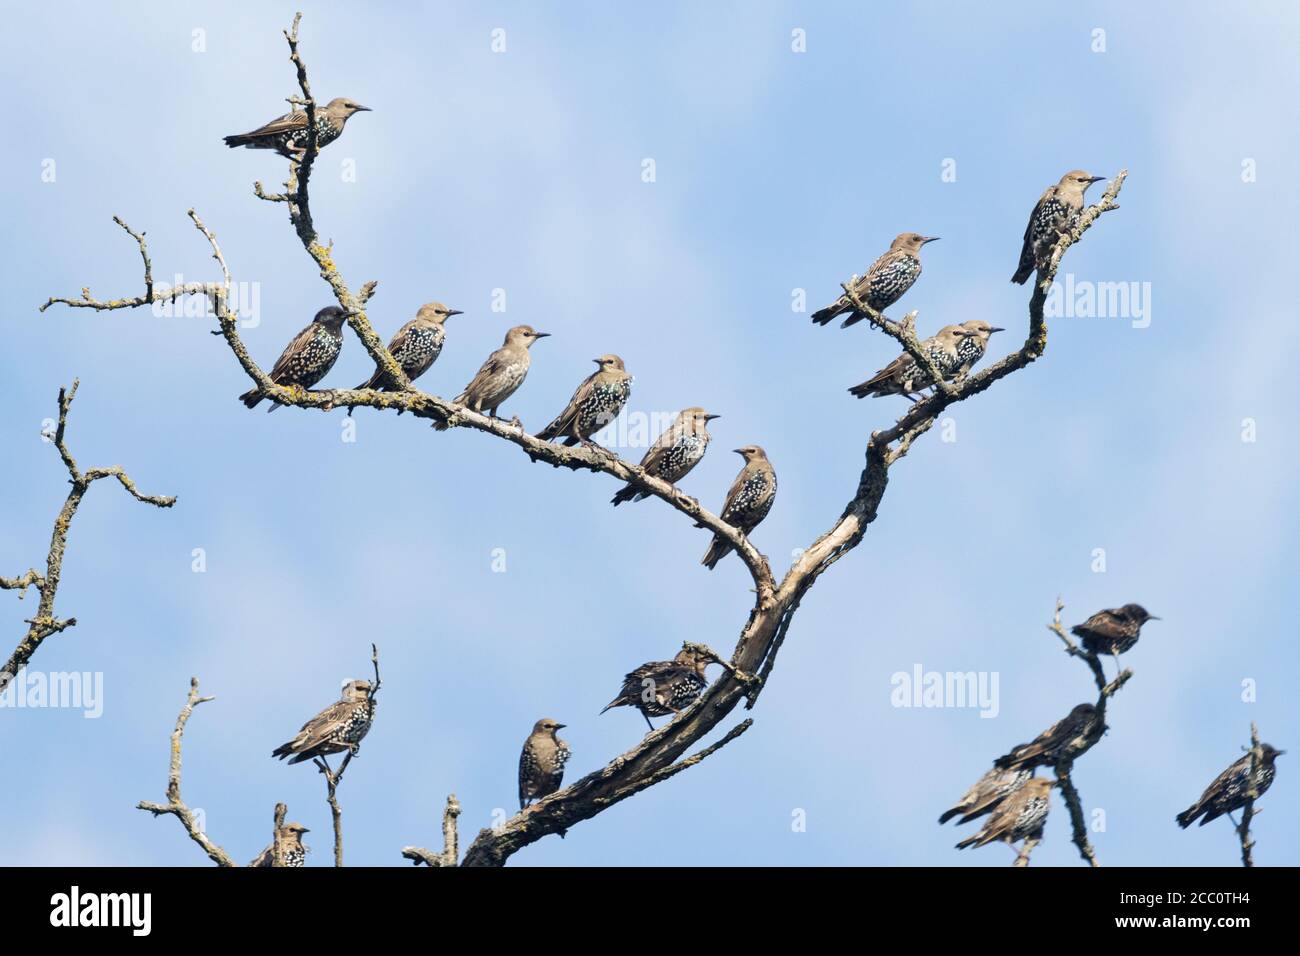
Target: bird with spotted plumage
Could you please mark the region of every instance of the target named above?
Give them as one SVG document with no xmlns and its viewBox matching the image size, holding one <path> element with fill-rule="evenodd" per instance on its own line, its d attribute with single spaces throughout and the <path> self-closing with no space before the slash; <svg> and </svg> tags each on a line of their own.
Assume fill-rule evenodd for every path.
<svg viewBox="0 0 1300 956">
<path fill-rule="evenodd" d="M 851 286 L 859 301 L 879 313 L 898 301 L 918 279 L 922 270 L 920 255 L 921 248 L 940 237 L 926 237 L 914 232 L 905 232 L 895 237 L 888 251 L 875 260 L 865 274 L 852 280 Z M 849 327 L 867 316 L 858 311 L 846 293 L 829 306 L 813 313 L 812 322 L 823 326 L 838 316 L 849 312 L 841 327 Z"/>
<path fill-rule="evenodd" d="M 276 866 L 275 857 L 276 843 L 280 846 L 281 866 L 299 868 L 305 866 L 305 856 L 311 850 L 302 842 L 302 835 L 311 831 L 300 823 L 292 822 L 284 825 L 277 830 L 273 843 L 265 848 L 248 866 L 258 868 Z"/>
<path fill-rule="evenodd" d="M 301 160 L 308 146 L 308 131 L 307 112 L 302 109 L 295 109 L 250 132 L 225 136 L 224 143 L 231 148 L 272 149 L 286 158 Z M 349 118 L 358 112 L 372 110 L 348 98 L 343 97 L 333 99 L 323 107 L 316 107 L 317 149 L 321 149 L 341 136 Z"/>
<path fill-rule="evenodd" d="M 772 507 L 777 489 L 777 481 L 774 469 L 763 448 L 756 445 L 748 445 L 734 450 L 744 458 L 745 463 L 729 490 L 721 513 L 720 518 L 746 535 L 750 534 L 767 515 Z M 732 543 L 716 533 L 701 563 L 709 569 L 715 568 L 718 562 L 734 549 Z"/>
<path fill-rule="evenodd" d="M 439 357 L 445 341 L 445 322 L 450 316 L 464 314 L 459 310 L 449 308 L 440 302 L 430 302 L 421 306 L 414 317 L 400 328 L 388 344 L 388 351 L 401 367 L 409 381 L 413 382 L 426 372 Z M 378 366 L 369 379 L 355 388 L 360 389 L 372 388 L 387 391 L 395 390 L 395 382 Z"/>
<path fill-rule="evenodd" d="M 640 467 L 649 474 L 674 485 L 687 475 L 703 458 L 711 438 L 707 430 L 707 423 L 721 416 L 706 412 L 702 407 L 691 407 L 680 412 L 672 424 L 660 435 L 641 460 Z M 650 495 L 630 482 L 610 500 L 614 506 L 627 501 L 640 501 Z"/>
<path fill-rule="evenodd" d="M 1010 845 L 1022 840 L 1040 837 L 1050 808 L 1050 792 L 1055 783 L 1047 778 L 1031 777 L 1020 787 L 1003 799 L 982 826 L 978 832 L 956 844 L 956 848 L 981 847 L 993 842 L 1004 842 Z"/>
<path fill-rule="evenodd" d="M 531 364 L 530 349 L 535 342 L 552 334 L 537 331 L 527 324 L 511 328 L 506 334 L 503 346 L 492 353 L 463 391 L 452 402 L 462 405 L 477 413 L 485 413 L 496 419 L 499 406 L 511 397 L 524 382 Z M 433 427 L 441 431 L 451 427 L 446 421 L 437 421 Z"/>
<path fill-rule="evenodd" d="M 649 662 L 638 667 L 626 675 L 620 692 L 600 713 L 619 706 L 636 707 L 642 714 L 649 728 L 655 729 L 649 718 L 678 714 L 697 700 L 707 684 L 706 670 L 712 659 L 690 647 L 680 650 L 673 660 Z"/>
<path fill-rule="evenodd" d="M 524 810 L 532 801 L 541 799 L 557 791 L 561 786 L 565 764 L 571 753 L 567 744 L 558 738 L 557 731 L 567 726 L 550 718 L 542 718 L 536 722 L 531 733 L 524 743 L 519 761 L 518 782 L 520 809 Z"/>
<path fill-rule="evenodd" d="M 1018 745 L 1009 752 L 994 761 L 995 766 L 1002 769 L 1052 767 L 1060 760 L 1083 750 L 1097 739 L 1106 729 L 1104 722 L 1096 707 L 1090 703 L 1081 703 L 1073 708 L 1069 714 L 1040 734 L 1031 743 Z"/>
<path fill-rule="evenodd" d="M 1222 815 L 1229 814 L 1243 807 L 1247 801 L 1251 774 L 1252 755 L 1248 752 L 1224 771 L 1207 787 L 1197 802 L 1176 816 L 1176 821 L 1184 830 L 1199 818 L 1202 827 Z M 1257 798 L 1271 787 L 1276 775 L 1275 759 L 1286 752 L 1265 743 L 1260 745 L 1261 760 L 1257 763 L 1254 781 Z"/>
<path fill-rule="evenodd" d="M 1138 641 L 1142 626 L 1148 621 L 1161 619 L 1146 611 L 1140 604 L 1131 603 L 1118 608 L 1099 611 L 1081 624 L 1072 627 L 1070 632 L 1079 637 L 1086 650 L 1095 655 L 1109 654 L 1115 659 L 1116 667 L 1120 667 L 1118 657 L 1132 648 Z"/>
<path fill-rule="evenodd" d="M 1086 190 L 1094 183 L 1105 179 L 1077 169 L 1065 174 L 1057 184 L 1046 189 L 1032 210 L 1024 235 L 1018 267 L 1011 279 L 1013 283 L 1024 284 L 1035 270 L 1045 269 L 1061 236 L 1074 227 L 1083 208 Z"/>
<path fill-rule="evenodd" d="M 943 824 L 953 817 L 960 815 L 959 824 L 968 822 L 991 812 L 1007 797 L 1021 788 L 1033 775 L 1033 770 L 1024 768 L 1004 769 L 994 767 L 989 770 L 949 809 L 939 817 L 938 822 Z"/>
<path fill-rule="evenodd" d="M 599 368 L 584 380 L 575 391 L 565 408 L 553 421 L 534 436 L 545 442 L 563 438 L 563 444 L 569 446 L 581 444 L 585 447 L 596 445 L 590 437 L 618 416 L 630 396 L 632 376 L 626 372 L 624 361 L 615 354 L 607 354 L 592 360 Z"/>
<path fill-rule="evenodd" d="M 320 310 L 309 325 L 299 332 L 284 350 L 268 375 L 271 381 L 286 388 L 308 390 L 318 383 L 330 370 L 338 359 L 343 343 L 342 326 L 347 317 L 355 313 L 331 305 Z M 250 409 L 254 408 L 265 398 L 256 386 L 238 397 Z M 271 396 L 272 405 L 267 411 L 274 411 L 281 404 Z"/>
<path fill-rule="evenodd" d="M 990 338 L 993 334 L 1006 330 L 1002 327 L 995 327 L 980 318 L 963 322 L 961 326 L 968 334 L 962 337 L 957 344 L 957 363 L 954 373 L 954 378 L 961 378 L 968 374 L 972 368 L 984 355 Z"/>
<path fill-rule="evenodd" d="M 377 704 L 372 693 L 372 683 L 367 680 L 351 680 L 344 685 L 341 698 L 307 721 L 294 738 L 276 748 L 272 753 L 272 757 L 294 764 L 321 757 L 328 767 L 327 755 L 349 752 L 354 756 L 358 753 L 361 740 L 366 736 L 372 725 Z"/>
<path fill-rule="evenodd" d="M 905 352 L 866 381 L 848 389 L 849 393 L 860 399 L 868 396 L 879 397 L 890 395 L 902 395 L 915 403 L 918 393 L 933 384 L 930 374 L 909 353 Z M 961 345 L 976 334 L 958 325 L 947 325 L 919 344 L 946 379 L 952 379 L 962 366 Z"/>
</svg>

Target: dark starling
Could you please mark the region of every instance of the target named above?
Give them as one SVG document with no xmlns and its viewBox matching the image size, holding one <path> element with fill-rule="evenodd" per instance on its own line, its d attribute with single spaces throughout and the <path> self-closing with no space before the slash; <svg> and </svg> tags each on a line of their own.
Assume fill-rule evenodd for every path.
<svg viewBox="0 0 1300 956">
<path fill-rule="evenodd" d="M 1200 827 L 1223 815 L 1244 807 L 1247 797 L 1252 757 L 1248 752 L 1223 772 L 1209 785 L 1196 803 L 1175 817 L 1181 828 L 1186 828 L 1200 816 Z M 1255 785 L 1257 796 L 1267 791 L 1273 782 L 1276 772 L 1274 763 L 1277 756 L 1286 753 L 1265 743 L 1260 745 L 1262 759 L 1256 768 Z"/>
<path fill-rule="evenodd" d="M 1049 811 L 1052 781 L 1046 778 L 1032 777 L 1019 788 L 1002 800 L 977 833 L 956 844 L 956 848 L 961 849 L 971 846 L 980 847 L 992 842 L 999 841 L 1011 844 L 1027 838 L 1040 837 Z"/>
<path fill-rule="evenodd" d="M 608 354 L 593 360 L 599 369 L 581 383 L 562 412 L 547 426 L 536 434 L 537 438 L 546 441 L 562 438 L 565 445 L 571 446 L 577 444 L 592 445 L 591 436 L 617 417 L 630 396 L 632 377 L 626 372 L 623 360 L 616 355 Z"/>
<path fill-rule="evenodd" d="M 961 338 L 957 344 L 957 355 L 958 363 L 954 377 L 968 374 L 973 366 L 984 356 L 990 336 L 1005 329 L 1001 327 L 993 327 L 980 318 L 962 323 L 961 327 L 969 334 Z"/>
<path fill-rule="evenodd" d="M 929 375 L 909 353 L 904 352 L 870 379 L 849 389 L 849 393 L 860 399 L 869 396 L 903 395 L 914 401 L 912 396 L 933 384 Z M 962 343 L 975 335 L 959 325 L 947 325 L 933 336 L 920 343 L 936 366 L 949 379 L 953 377 L 960 366 L 959 350 Z"/>
<path fill-rule="evenodd" d="M 540 338 L 549 337 L 550 333 L 538 332 L 526 324 L 511 328 L 506 334 L 503 346 L 491 354 L 464 390 L 452 401 L 479 413 L 485 411 L 495 419 L 499 407 L 521 386 L 528 372 L 531 362 L 529 348 Z M 439 430 L 445 430 L 450 426 L 440 421 L 433 425 Z"/>
<path fill-rule="evenodd" d="M 897 301 L 908 290 L 921 274 L 920 250 L 923 245 L 940 237 L 925 237 L 913 232 L 898 235 L 886 253 L 879 257 L 866 272 L 852 283 L 853 291 L 861 302 L 880 313 Z M 824 325 L 845 312 L 851 313 L 841 327 L 851 326 L 866 316 L 856 311 L 848 295 L 841 295 L 832 305 L 813 313 L 813 323 Z"/>
<path fill-rule="evenodd" d="M 755 444 L 734 450 L 744 458 L 745 463 L 728 492 L 720 518 L 747 535 L 766 517 L 773 504 L 777 488 L 777 480 L 774 470 L 763 449 Z M 716 533 L 701 563 L 712 570 L 720 560 L 734 549 L 732 544 Z"/>
<path fill-rule="evenodd" d="M 254 149 L 273 149 L 286 158 L 301 159 L 308 145 L 307 117 L 305 110 L 294 110 L 248 133 L 225 136 L 224 143 L 231 148 L 244 146 Z M 317 142 L 318 151 L 341 136 L 348 119 L 356 112 L 371 110 L 347 98 L 337 98 L 316 109 Z"/>
<path fill-rule="evenodd" d="M 291 388 L 310 389 L 330 371 L 339 356 L 343 343 L 342 324 L 351 313 L 336 306 L 331 306 L 320 310 L 310 324 L 295 337 L 284 350 L 268 375 L 275 384 Z M 264 399 L 256 387 L 238 397 L 251 410 Z M 273 403 L 269 411 L 274 411 L 280 404 L 272 399 Z"/>
<path fill-rule="evenodd" d="M 1161 620 L 1157 617 L 1149 614 L 1141 605 L 1131 603 L 1119 608 L 1099 611 L 1084 622 L 1071 628 L 1072 633 L 1080 638 L 1084 647 L 1094 655 L 1109 654 L 1115 657 L 1118 667 L 1118 655 L 1129 651 L 1138 641 L 1142 625 L 1149 620 Z"/>
<path fill-rule="evenodd" d="M 524 809 L 531 801 L 538 800 L 558 790 L 562 782 L 564 766 L 570 755 L 568 745 L 556 736 L 557 731 L 565 726 L 548 717 L 535 722 L 533 730 L 523 745 L 519 766 L 519 788 L 520 810 Z"/>
<path fill-rule="evenodd" d="M 991 812 L 1009 795 L 1021 788 L 1033 775 L 1032 769 L 1020 769 L 1005 770 L 994 767 L 985 773 L 962 797 L 954 806 L 941 815 L 938 822 L 942 825 L 954 816 L 961 815 L 960 823 L 965 823 Z"/>
<path fill-rule="evenodd" d="M 421 306 L 415 317 L 400 328 L 388 345 L 388 350 L 412 382 L 424 374 L 438 358 L 444 344 L 445 334 L 444 324 L 447 318 L 453 315 L 462 314 L 461 310 L 450 309 L 438 301 Z M 375 373 L 365 382 L 357 386 L 358 389 L 375 388 L 388 391 L 393 389 L 393 382 L 377 367 Z"/>
<path fill-rule="evenodd" d="M 275 839 L 280 844 L 281 865 L 285 867 L 304 867 L 306 854 L 310 850 L 302 843 L 302 834 L 310 832 L 308 828 L 298 823 L 288 823 L 278 829 Z M 275 842 L 265 848 L 248 866 L 252 867 L 275 867 Z"/>
<path fill-rule="evenodd" d="M 1007 754 L 995 760 L 995 766 L 1002 769 L 1044 767 L 1054 766 L 1061 758 L 1069 756 L 1096 740 L 1106 729 L 1092 703 L 1080 703 L 1068 715 L 1043 732 L 1030 743 L 1018 745 Z"/>
<path fill-rule="evenodd" d="M 674 484 L 686 476 L 704 456 L 711 438 L 707 431 L 707 422 L 720 417 L 699 407 L 684 409 L 645 454 L 640 464 L 649 474 Z M 610 499 L 615 506 L 626 501 L 640 501 L 649 495 L 630 483 Z"/>
<path fill-rule="evenodd" d="M 601 713 L 618 706 L 633 706 L 638 708 L 653 731 L 653 725 L 648 718 L 677 714 L 694 702 L 708 684 L 704 673 L 711 660 L 692 649 L 683 648 L 672 661 L 647 662 L 626 675 L 619 695 L 602 709 Z"/>
<path fill-rule="evenodd" d="M 359 750 L 359 744 L 371 727 L 377 703 L 371 696 L 371 683 L 366 680 L 353 680 L 345 684 L 340 700 L 332 704 L 303 725 L 296 736 L 273 751 L 272 756 L 281 759 L 291 757 L 289 763 L 294 764 L 315 758 L 348 751 L 354 754 Z"/>
<path fill-rule="evenodd" d="M 1034 270 L 1045 268 L 1060 237 L 1076 224 L 1084 203 L 1084 194 L 1090 185 L 1105 178 L 1092 176 L 1081 170 L 1072 170 L 1064 175 L 1057 185 L 1049 187 L 1042 195 L 1032 211 L 1026 228 L 1018 268 L 1010 281 L 1023 285 Z"/>
</svg>

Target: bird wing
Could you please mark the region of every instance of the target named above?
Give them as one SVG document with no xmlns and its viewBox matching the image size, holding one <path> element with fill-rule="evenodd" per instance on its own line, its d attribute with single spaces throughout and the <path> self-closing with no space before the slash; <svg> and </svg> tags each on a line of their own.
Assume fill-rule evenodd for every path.
<svg viewBox="0 0 1300 956">
<path fill-rule="evenodd" d="M 1082 624 L 1072 628 L 1072 633 L 1082 637 L 1089 632 L 1104 638 L 1118 639 L 1125 636 L 1124 628 L 1117 611 L 1113 610 L 1103 610 L 1093 615 Z"/>
<path fill-rule="evenodd" d="M 341 726 L 349 717 L 356 703 L 348 701 L 336 701 L 303 725 L 292 743 L 294 751 L 299 752 L 312 749 L 328 740 L 329 736 Z"/>
<path fill-rule="evenodd" d="M 313 322 L 297 334 L 284 350 L 269 374 L 272 381 L 279 382 L 279 378 L 284 374 L 293 358 L 305 348 L 314 336 L 316 328 Z"/>
<path fill-rule="evenodd" d="M 295 110 L 269 122 L 262 126 L 244 135 L 251 137 L 268 137 L 304 128 L 307 124 L 307 116 L 305 111 Z"/>
<path fill-rule="evenodd" d="M 643 457 L 640 463 L 641 467 L 652 474 L 657 474 L 657 467 L 664 454 L 673 447 L 681 436 L 681 430 L 674 424 L 658 437 Z"/>
<path fill-rule="evenodd" d="M 728 516 L 746 484 L 753 475 L 753 471 L 747 464 L 737 476 L 727 494 L 720 517 L 730 523 L 735 524 Z"/>
<path fill-rule="evenodd" d="M 504 347 L 493 352 L 483 363 L 479 370 L 462 392 L 462 396 L 467 396 L 476 390 L 481 389 L 490 379 L 501 371 L 508 363 L 509 353 Z"/>
<path fill-rule="evenodd" d="M 589 393 L 600 371 L 596 372 L 586 378 L 578 387 L 563 411 L 544 429 L 536 437 L 548 439 L 554 438 L 567 433 L 571 427 L 576 416 L 578 409 Z"/>
</svg>

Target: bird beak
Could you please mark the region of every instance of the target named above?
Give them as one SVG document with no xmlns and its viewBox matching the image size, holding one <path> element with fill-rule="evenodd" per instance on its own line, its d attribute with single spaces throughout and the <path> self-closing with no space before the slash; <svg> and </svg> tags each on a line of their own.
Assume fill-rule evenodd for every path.
<svg viewBox="0 0 1300 956">
<path fill-rule="evenodd" d="M 1278 756 L 1283 755 L 1287 753 L 1287 751 L 1283 750 L 1276 750 L 1274 756 Z"/>
<path fill-rule="evenodd" d="M 1089 183 L 1094 183 L 1100 181 L 1102 181 L 1106 178 L 1103 176 L 1094 176 L 1089 178 Z"/>
<path fill-rule="evenodd" d="M 536 332 L 534 334 L 534 338 L 539 338 L 550 337 L 552 333 Z"/>
<path fill-rule="evenodd" d="M 942 237 L 923 237 L 922 241 L 922 245 L 938 240 Z"/>
<path fill-rule="evenodd" d="M 372 108 L 361 106 L 359 105 L 354 108 L 354 112 L 357 111 L 373 111 Z"/>
<path fill-rule="evenodd" d="M 344 313 L 348 316 L 354 316 L 363 314 L 365 310 L 349 310 Z"/>
<path fill-rule="evenodd" d="M 556 729 L 564 729 L 567 725 L 561 723 L 557 723 L 556 725 Z"/>
<path fill-rule="evenodd" d="M 308 828 L 304 828 L 300 831 L 303 833 L 307 833 L 312 831 Z"/>
<path fill-rule="evenodd" d="M 743 455 L 745 454 L 743 450 L 741 449 L 734 449 L 733 452 L 739 454 Z"/>
<path fill-rule="evenodd" d="M 1162 618 L 1158 616 L 1152 615 L 1148 615 L 1147 620 L 1162 620 Z"/>
<path fill-rule="evenodd" d="M 447 311 L 447 316 L 457 315 L 459 314 L 463 314 L 463 310 L 449 309 Z"/>
<path fill-rule="evenodd" d="M 1006 329 L 1003 327 L 989 327 L 989 335 L 998 332 L 1003 331 Z"/>
<path fill-rule="evenodd" d="M 707 414 L 703 416 L 705 421 L 711 421 L 720 418 L 721 416 L 717 414 Z"/>
</svg>

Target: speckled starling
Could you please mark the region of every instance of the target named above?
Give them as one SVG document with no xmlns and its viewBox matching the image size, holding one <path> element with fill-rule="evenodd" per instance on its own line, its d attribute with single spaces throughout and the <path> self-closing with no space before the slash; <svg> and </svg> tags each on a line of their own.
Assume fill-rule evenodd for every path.
<svg viewBox="0 0 1300 956">
<path fill-rule="evenodd" d="M 353 680 L 345 684 L 340 700 L 332 704 L 303 725 L 296 736 L 273 751 L 272 756 L 281 759 L 288 757 L 291 764 L 346 751 L 358 752 L 360 743 L 371 727 L 377 703 L 371 696 L 371 683 L 366 680 Z"/>
<path fill-rule="evenodd" d="M 720 515 L 721 519 L 747 535 L 766 517 L 772 506 L 777 489 L 777 481 L 774 469 L 762 448 L 754 444 L 734 450 L 745 459 L 745 464 L 730 488 Z M 712 570 L 721 559 L 733 550 L 732 544 L 716 533 L 701 563 Z"/>
<path fill-rule="evenodd" d="M 288 823 L 278 829 L 275 839 L 280 845 L 281 859 L 281 866 L 298 868 L 305 866 L 305 857 L 309 850 L 302 841 L 302 834 L 311 831 L 300 823 Z M 265 848 L 248 866 L 252 867 L 275 867 L 275 842 Z"/>
<path fill-rule="evenodd" d="M 602 709 L 601 713 L 618 706 L 633 706 L 639 709 L 651 730 L 653 726 L 649 718 L 679 713 L 695 701 L 707 685 L 706 668 L 712 660 L 692 649 L 684 648 L 670 661 L 650 662 L 642 665 L 626 675 L 619 695 Z"/>
<path fill-rule="evenodd" d="M 1080 638 L 1084 647 L 1093 654 L 1109 654 L 1115 657 L 1118 667 L 1118 655 L 1129 651 L 1138 641 L 1142 625 L 1149 620 L 1161 620 L 1157 617 L 1149 614 L 1141 605 L 1131 603 L 1119 608 L 1099 611 L 1084 622 L 1071 628 L 1072 633 Z"/>
<path fill-rule="evenodd" d="M 886 253 L 879 257 L 864 274 L 852 283 L 854 293 L 862 303 L 881 313 L 899 299 L 913 284 L 921 274 L 920 250 L 923 245 L 939 238 L 922 236 L 912 231 L 897 236 Z M 841 295 L 833 304 L 814 313 L 812 319 L 814 323 L 824 325 L 841 314 L 850 313 L 840 327 L 849 327 L 866 317 L 855 309 L 848 295 Z"/>
<path fill-rule="evenodd" d="M 1064 175 L 1057 184 L 1048 188 L 1042 195 L 1032 211 L 1026 228 L 1018 268 L 1010 281 L 1023 285 L 1034 270 L 1045 268 L 1061 235 L 1073 228 L 1084 205 L 1084 194 L 1090 185 L 1105 178 L 1092 176 L 1081 170 L 1072 170 Z"/>
<path fill-rule="evenodd" d="M 1046 730 L 1028 744 L 1020 744 L 994 762 L 996 767 L 1004 769 L 1019 768 L 1052 767 L 1063 757 L 1069 756 L 1096 740 L 1106 729 L 1094 705 L 1090 703 L 1081 703 L 1073 708 L 1069 714 Z"/>
<path fill-rule="evenodd" d="M 269 377 L 275 384 L 292 388 L 310 389 L 330 371 L 340 354 L 343 342 L 342 324 L 351 313 L 336 306 L 330 306 L 319 311 L 311 323 L 289 343 L 269 373 Z M 256 387 L 238 397 L 251 410 L 264 399 Z M 272 399 L 273 403 L 268 411 L 274 411 L 280 404 Z"/>
<path fill-rule="evenodd" d="M 608 354 L 593 360 L 599 369 L 581 383 L 560 415 L 535 436 L 539 439 L 549 441 L 562 437 L 563 444 L 571 446 L 577 444 L 592 445 L 591 436 L 617 417 L 630 396 L 632 377 L 626 372 L 623 360 L 616 355 Z"/>
<path fill-rule="evenodd" d="M 1244 806 L 1247 798 L 1252 757 L 1248 752 L 1223 772 L 1209 785 L 1196 803 L 1175 817 L 1181 828 L 1186 828 L 1200 817 L 1200 827 L 1222 815 L 1230 813 Z M 1256 765 L 1255 786 L 1257 797 L 1267 791 L 1275 778 L 1276 771 L 1274 763 L 1277 756 L 1286 753 L 1265 743 L 1260 745 L 1262 760 Z"/>
<path fill-rule="evenodd" d="M 954 806 L 941 815 L 938 822 L 942 825 L 955 816 L 961 815 L 960 823 L 965 823 L 991 812 L 1009 795 L 1021 788 L 1033 775 L 1032 769 L 1021 768 L 1008 770 L 995 767 L 985 773 L 962 797 Z"/>
<path fill-rule="evenodd" d="M 456 404 L 463 405 L 476 413 L 486 411 L 493 418 L 497 417 L 497 409 L 523 384 L 531 363 L 529 348 L 539 339 L 549 337 L 550 333 L 539 332 L 526 324 L 511 328 L 506 334 L 503 346 L 491 354 L 462 393 L 453 400 Z M 435 422 L 434 427 L 445 431 L 449 426 L 444 422 Z"/>
<path fill-rule="evenodd" d="M 870 379 L 849 389 L 849 393 L 860 399 L 869 396 L 903 395 L 915 402 L 913 396 L 932 384 L 930 376 L 909 353 L 904 352 Z M 960 345 L 975 335 L 959 325 L 947 325 L 933 336 L 920 343 L 940 371 L 950 380 L 960 367 Z"/>
<path fill-rule="evenodd" d="M 957 354 L 958 364 L 954 377 L 968 374 L 973 366 L 984 356 L 991 334 L 1005 330 L 1001 327 L 993 327 L 980 318 L 963 322 L 961 327 L 969 334 L 961 338 L 957 344 Z"/>
<path fill-rule="evenodd" d="M 708 413 L 701 407 L 691 407 L 680 412 L 675 420 L 654 443 L 639 464 L 649 474 L 674 484 L 683 478 L 702 460 L 711 439 L 706 423 L 721 416 Z M 640 501 L 649 495 L 630 483 L 610 499 L 615 506 L 626 501 Z"/>
<path fill-rule="evenodd" d="M 447 318 L 453 315 L 462 314 L 460 310 L 450 309 L 438 301 L 421 306 L 415 317 L 402 326 L 389 343 L 388 350 L 412 382 L 424 374 L 438 358 L 444 344 L 445 334 L 444 324 Z M 365 382 L 357 386 L 358 389 L 375 388 L 382 390 L 393 390 L 393 383 L 381 369 L 377 368 L 372 376 Z"/>
<path fill-rule="evenodd" d="M 280 155 L 293 159 L 301 159 L 308 145 L 307 115 L 305 110 L 294 110 L 248 133 L 225 136 L 224 143 L 231 148 L 244 146 L 254 149 L 275 149 Z M 356 112 L 371 110 L 347 98 L 335 98 L 323 107 L 316 108 L 317 148 L 323 148 L 341 135 L 348 119 Z"/>
<path fill-rule="evenodd" d="M 564 767 L 570 756 L 568 745 L 557 737 L 557 731 L 565 726 L 550 718 L 543 718 L 535 723 L 533 730 L 524 743 L 519 761 L 519 798 L 521 811 L 533 800 L 538 800 L 558 790 L 562 782 Z"/>
<path fill-rule="evenodd" d="M 1033 777 L 1003 800 L 977 833 L 956 844 L 956 848 L 981 847 L 995 841 L 1011 844 L 1027 838 L 1040 836 L 1049 811 L 1052 781 L 1045 778 Z"/>
</svg>

